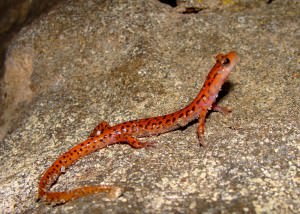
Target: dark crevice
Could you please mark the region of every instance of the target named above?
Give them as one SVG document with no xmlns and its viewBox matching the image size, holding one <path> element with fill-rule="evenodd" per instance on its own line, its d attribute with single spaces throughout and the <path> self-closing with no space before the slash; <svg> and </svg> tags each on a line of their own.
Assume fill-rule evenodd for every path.
<svg viewBox="0 0 300 214">
<path fill-rule="evenodd" d="M 184 9 L 186 10 L 181 13 L 185 14 L 188 14 L 197 13 L 203 10 L 205 8 L 192 7 L 188 7 Z"/>
<path fill-rule="evenodd" d="M 158 0 L 162 3 L 164 3 L 170 5 L 172 7 L 176 7 L 177 5 L 176 0 Z"/>
<path fill-rule="evenodd" d="M 0 142 L 6 134 L 11 132 L 13 129 L 12 125 L 22 113 L 20 113 L 25 107 L 25 103 L 24 105 L 16 106 L 12 107 L 11 101 L 7 102 L 7 97 L 12 95 L 8 95 L 4 88 L 4 83 L 3 79 L 5 74 L 5 68 L 6 52 L 9 46 L 15 37 L 20 31 L 23 27 L 32 23 L 35 19 L 40 17 L 43 13 L 47 13 L 54 6 L 63 1 L 56 0 L 45 2 L 37 0 L 33 0 L 29 2 L 22 0 L 9 0 L 0 2 L 0 22 L 3 25 L 1 29 L 0 36 L 0 125 L 0 129 L 6 125 L 4 124 L 8 124 L 6 130 L 0 133 Z M 4 118 L 5 113 L 8 108 L 13 108 L 13 113 L 10 113 Z"/>
<path fill-rule="evenodd" d="M 203 10 L 204 9 L 206 8 L 192 7 L 184 7 L 186 8 L 182 8 L 184 9 L 180 11 L 180 13 L 185 14 L 190 14 L 197 13 Z M 162 3 L 170 5 L 172 7 L 176 7 L 178 6 L 176 0 L 158 0 Z"/>
<path fill-rule="evenodd" d="M 7 30 L 5 30 L 0 33 L 0 81 L 3 77 L 4 73 L 4 62 L 6 51 L 9 45 L 12 40 L 24 26 L 29 25 L 32 21 L 48 11 L 58 3 L 62 1 L 55 0 L 43 3 L 40 3 L 40 1 L 34 1 L 30 4 L 30 8 L 26 11 L 28 15 L 25 17 L 23 17 L 19 14 L 22 14 L 22 8 L 25 7 L 22 3 L 25 1 L 19 1 L 15 0 L 15 1 L 0 3 L 0 14 L 0 23 L 3 23 L 4 26 L 7 25 Z M 19 17 L 19 19 L 15 19 L 11 23 L 7 21 L 14 17 L 10 11 L 12 11 L 15 10 Z"/>
</svg>

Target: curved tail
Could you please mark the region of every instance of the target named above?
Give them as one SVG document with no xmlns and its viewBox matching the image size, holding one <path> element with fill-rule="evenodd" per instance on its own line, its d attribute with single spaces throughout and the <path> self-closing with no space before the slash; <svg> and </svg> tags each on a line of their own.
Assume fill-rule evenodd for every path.
<svg viewBox="0 0 300 214">
<path fill-rule="evenodd" d="M 118 197 L 121 193 L 121 189 L 117 187 L 107 185 L 95 186 L 88 186 L 75 189 L 63 192 L 51 192 L 49 191 L 51 187 L 56 181 L 61 174 L 65 172 L 68 167 L 76 162 L 80 158 L 109 145 L 116 142 L 108 140 L 107 137 L 105 140 L 101 134 L 100 136 L 88 138 L 88 139 L 75 146 L 65 153 L 60 156 L 44 173 L 40 181 L 38 191 L 38 200 L 42 200 L 50 203 L 57 204 L 61 204 L 74 199 L 87 195 L 102 192 L 108 192 L 110 197 L 114 198 Z"/>
<path fill-rule="evenodd" d="M 75 189 L 63 192 L 43 192 L 42 195 L 41 195 L 39 190 L 39 194 L 38 198 L 40 201 L 40 199 L 47 202 L 55 205 L 60 204 L 62 204 L 75 199 L 91 194 L 99 193 L 100 192 L 104 192 L 109 193 L 109 198 L 116 198 L 120 196 L 121 194 L 121 189 L 118 187 L 116 187 L 108 185 L 102 185 L 100 186 L 90 186 L 82 187 Z"/>
</svg>

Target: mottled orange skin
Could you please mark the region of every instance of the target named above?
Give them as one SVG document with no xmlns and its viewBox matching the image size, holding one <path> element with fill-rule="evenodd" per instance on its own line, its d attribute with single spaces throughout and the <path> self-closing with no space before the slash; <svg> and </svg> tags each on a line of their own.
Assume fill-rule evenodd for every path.
<svg viewBox="0 0 300 214">
<path fill-rule="evenodd" d="M 113 186 L 93 186 L 85 187 L 63 192 L 49 192 L 50 188 L 60 175 L 71 165 L 81 158 L 95 151 L 112 144 L 124 142 L 128 143 L 134 148 L 143 148 L 154 144 L 147 142 L 140 142 L 136 137 L 143 137 L 161 134 L 177 129 L 186 125 L 193 120 L 198 119 L 199 123 L 197 131 L 198 137 L 200 144 L 204 145 L 204 125 L 207 112 L 212 109 L 226 113 L 230 110 L 214 105 L 221 87 L 239 60 L 238 56 L 235 52 L 231 52 L 225 55 L 221 54 L 216 56 L 216 63 L 210 71 L 202 88 L 195 99 L 189 105 L 182 109 L 173 113 L 162 116 L 136 120 L 125 122 L 111 127 L 106 121 L 102 122 L 93 130 L 88 139 L 78 144 L 62 155 L 47 169 L 40 180 L 38 192 L 38 198 L 54 204 L 60 204 L 90 194 L 101 192 L 109 192 L 112 197 L 117 197 L 120 193 L 120 189 Z"/>
</svg>

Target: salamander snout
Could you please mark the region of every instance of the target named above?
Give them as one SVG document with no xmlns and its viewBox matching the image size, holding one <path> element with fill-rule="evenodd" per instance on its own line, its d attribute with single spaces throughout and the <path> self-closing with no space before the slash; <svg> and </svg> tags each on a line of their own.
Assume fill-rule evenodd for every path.
<svg viewBox="0 0 300 214">
<path fill-rule="evenodd" d="M 218 54 L 216 57 L 217 62 L 219 62 L 224 68 L 228 68 L 231 69 L 238 63 L 240 59 L 236 52 L 234 51 L 232 51 L 227 54 Z"/>
</svg>

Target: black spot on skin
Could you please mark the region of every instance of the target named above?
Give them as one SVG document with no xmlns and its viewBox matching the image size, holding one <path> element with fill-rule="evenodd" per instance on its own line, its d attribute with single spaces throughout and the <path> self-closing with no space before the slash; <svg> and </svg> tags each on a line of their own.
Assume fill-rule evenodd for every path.
<svg viewBox="0 0 300 214">
<path fill-rule="evenodd" d="M 172 119 L 173 124 L 176 120 L 176 117 L 175 117 L 173 118 Z"/>
<path fill-rule="evenodd" d="M 81 143 L 80 146 L 83 147 L 84 145 L 84 143 Z"/>
<path fill-rule="evenodd" d="M 188 109 L 185 113 L 186 117 L 187 116 L 191 113 L 190 112 Z"/>
<path fill-rule="evenodd" d="M 165 115 L 161 118 L 164 119 L 168 116 Z"/>
<path fill-rule="evenodd" d="M 196 102 L 196 104 L 200 104 L 201 100 L 203 99 L 204 95 L 200 95 L 202 96 L 200 97 L 199 98 Z"/>
<path fill-rule="evenodd" d="M 145 126 L 145 129 L 148 129 L 151 124 L 151 120 L 148 120 Z"/>
<path fill-rule="evenodd" d="M 158 124 L 161 125 L 162 123 L 162 121 L 159 121 Z"/>
<path fill-rule="evenodd" d="M 192 109 L 193 113 L 195 110 L 195 106 L 193 106 Z"/>
<path fill-rule="evenodd" d="M 183 117 L 183 113 L 182 112 L 179 116 L 179 118 Z"/>
<path fill-rule="evenodd" d="M 170 119 L 167 119 L 166 121 L 167 125 L 170 121 Z"/>
<path fill-rule="evenodd" d="M 215 79 L 218 74 L 217 71 L 212 78 L 213 79 Z"/>
</svg>

